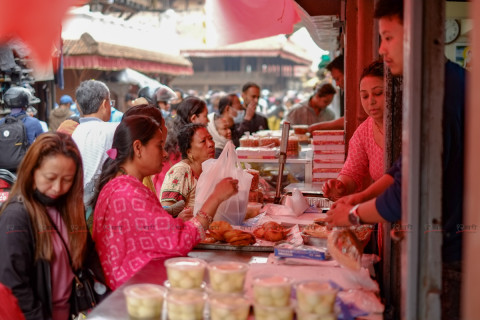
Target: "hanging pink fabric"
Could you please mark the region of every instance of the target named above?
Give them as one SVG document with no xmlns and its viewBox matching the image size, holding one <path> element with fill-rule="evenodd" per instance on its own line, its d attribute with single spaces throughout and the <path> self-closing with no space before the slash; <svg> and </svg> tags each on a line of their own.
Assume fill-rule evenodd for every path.
<svg viewBox="0 0 480 320">
<path fill-rule="evenodd" d="M 51 58 L 54 43 L 57 42 L 61 35 L 61 23 L 66 17 L 68 9 L 75 5 L 79 5 L 87 1 L 48 0 L 50 1 L 28 0 L 0 0 L 0 43 L 3 43 L 12 38 L 17 38 L 23 41 L 32 51 L 32 55 L 37 61 L 43 65 L 47 65 Z M 41 26 L 41 31 L 38 27 Z"/>
<path fill-rule="evenodd" d="M 205 10 L 206 14 L 206 44 L 214 46 L 218 46 L 258 39 L 281 34 L 289 34 L 293 32 L 293 26 L 301 20 L 296 10 L 296 6 L 293 0 L 236 0 L 232 1 L 218 0 L 206 0 Z"/>
</svg>

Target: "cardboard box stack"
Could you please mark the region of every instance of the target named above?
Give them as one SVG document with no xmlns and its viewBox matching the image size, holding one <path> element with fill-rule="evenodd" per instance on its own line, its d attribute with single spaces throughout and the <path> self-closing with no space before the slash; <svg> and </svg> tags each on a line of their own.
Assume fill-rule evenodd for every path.
<svg viewBox="0 0 480 320">
<path fill-rule="evenodd" d="M 343 166 L 345 158 L 344 131 L 342 130 L 324 130 L 320 131 L 314 131 L 312 135 L 313 136 L 312 141 L 314 155 L 313 156 L 313 163 L 312 182 L 317 183 L 323 183 L 328 180 L 337 178 L 337 177 Z"/>
</svg>

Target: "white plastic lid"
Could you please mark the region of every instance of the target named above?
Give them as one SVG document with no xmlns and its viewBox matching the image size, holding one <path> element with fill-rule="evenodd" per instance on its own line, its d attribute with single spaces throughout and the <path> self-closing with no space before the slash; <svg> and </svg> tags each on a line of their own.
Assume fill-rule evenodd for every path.
<svg viewBox="0 0 480 320">
<path fill-rule="evenodd" d="M 248 265 L 244 263 L 231 261 L 216 261 L 208 264 L 208 268 L 209 270 L 213 270 L 217 272 L 231 273 L 232 272 L 246 272 L 248 269 Z"/>
<path fill-rule="evenodd" d="M 253 281 L 254 285 L 270 286 L 274 287 L 275 286 L 283 286 L 292 284 L 290 278 L 283 276 L 262 275 L 254 278 Z"/>
<path fill-rule="evenodd" d="M 165 267 L 173 267 L 178 269 L 182 269 L 186 270 L 191 269 L 205 268 L 207 264 L 205 261 L 200 259 L 187 257 L 179 257 L 177 258 L 173 258 L 167 259 L 164 263 Z"/>
<path fill-rule="evenodd" d="M 316 292 L 335 291 L 337 290 L 333 288 L 329 282 L 324 281 L 308 280 L 310 281 L 305 281 L 298 284 L 297 286 L 297 290 L 307 291 L 312 293 Z"/>
</svg>

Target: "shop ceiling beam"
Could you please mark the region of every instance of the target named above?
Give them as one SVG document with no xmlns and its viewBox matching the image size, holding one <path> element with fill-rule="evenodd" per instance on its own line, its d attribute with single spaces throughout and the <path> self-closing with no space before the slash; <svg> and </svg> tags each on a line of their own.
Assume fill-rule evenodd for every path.
<svg viewBox="0 0 480 320">
<path fill-rule="evenodd" d="M 295 0 L 310 16 L 333 15 L 340 15 L 341 5 L 341 0 Z"/>
</svg>

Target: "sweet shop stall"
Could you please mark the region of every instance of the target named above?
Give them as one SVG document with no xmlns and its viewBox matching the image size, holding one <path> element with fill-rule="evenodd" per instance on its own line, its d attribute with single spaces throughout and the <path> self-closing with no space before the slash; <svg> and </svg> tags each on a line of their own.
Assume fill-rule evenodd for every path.
<svg viewBox="0 0 480 320">
<path fill-rule="evenodd" d="M 227 319 L 241 320 L 250 319 L 302 320 L 315 319 L 383 319 L 384 306 L 381 301 L 374 265 L 379 259 L 377 255 L 364 251 L 372 236 L 372 229 L 369 225 L 330 229 L 323 221 L 332 202 L 321 195 L 321 183 L 339 172 L 343 161 L 343 131 L 318 131 L 309 136 L 304 127 L 289 128 L 288 122 L 281 132 L 267 131 L 242 137 L 240 148 L 229 147 L 228 157 L 234 158 L 221 163 L 224 168 L 228 162 L 249 179 L 248 190 L 243 191 L 240 183 L 237 206 L 220 207 L 203 240 L 186 256 L 151 261 L 142 269 L 92 310 L 88 319 L 210 319 L 214 320 Z M 222 175 L 221 169 L 211 169 L 218 175 Z M 197 187 L 203 188 L 200 176 Z M 223 154 L 215 161 L 222 161 Z"/>
</svg>

